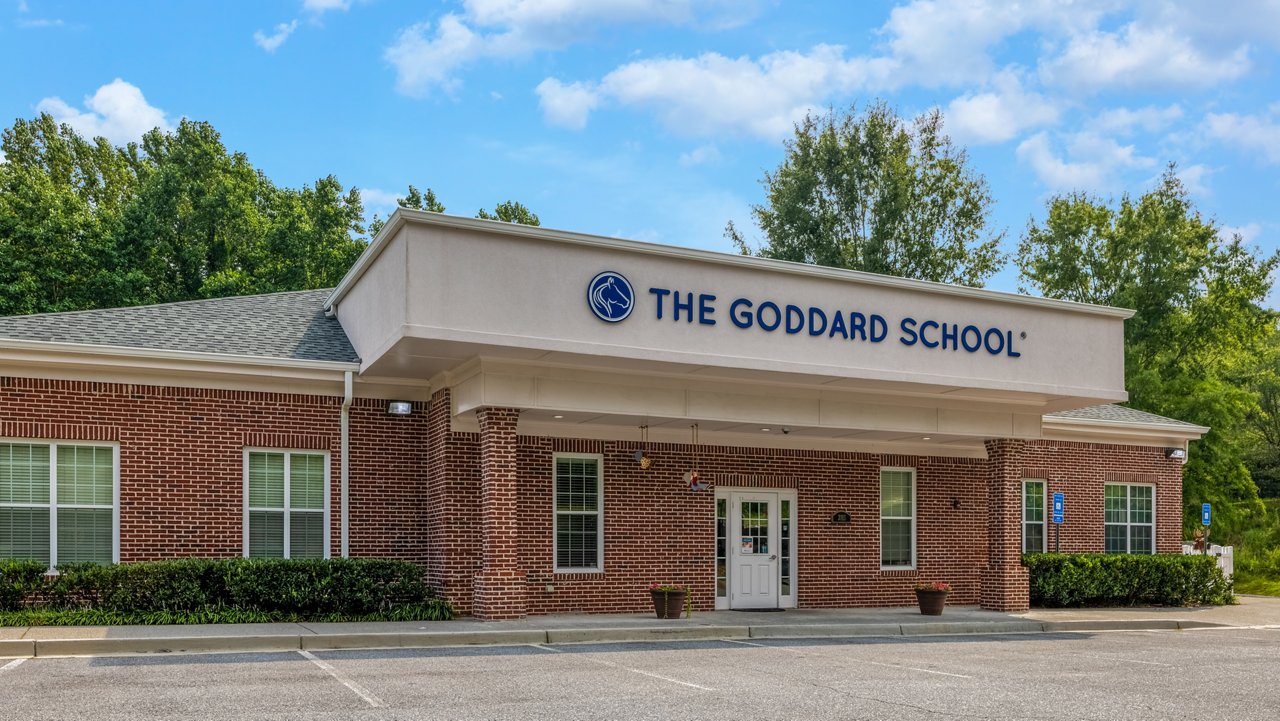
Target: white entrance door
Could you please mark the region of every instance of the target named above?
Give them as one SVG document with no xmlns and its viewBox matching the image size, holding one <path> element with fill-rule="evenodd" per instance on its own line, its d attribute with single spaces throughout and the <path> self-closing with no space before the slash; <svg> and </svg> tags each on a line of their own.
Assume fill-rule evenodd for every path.
<svg viewBox="0 0 1280 721">
<path fill-rule="evenodd" d="M 781 550 L 779 528 L 779 501 L 777 493 L 759 492 L 742 492 L 730 494 L 728 538 L 730 567 L 728 577 L 730 607 L 737 609 L 762 608 L 777 608 L 779 600 L 779 560 Z"/>
</svg>

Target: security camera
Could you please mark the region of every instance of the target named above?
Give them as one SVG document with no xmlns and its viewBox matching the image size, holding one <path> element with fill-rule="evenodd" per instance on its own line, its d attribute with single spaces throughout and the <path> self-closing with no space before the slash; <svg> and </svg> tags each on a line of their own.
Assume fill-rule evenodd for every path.
<svg viewBox="0 0 1280 721">
<path fill-rule="evenodd" d="M 784 427 L 781 429 L 783 434 L 789 434 L 791 431 L 790 427 Z"/>
</svg>

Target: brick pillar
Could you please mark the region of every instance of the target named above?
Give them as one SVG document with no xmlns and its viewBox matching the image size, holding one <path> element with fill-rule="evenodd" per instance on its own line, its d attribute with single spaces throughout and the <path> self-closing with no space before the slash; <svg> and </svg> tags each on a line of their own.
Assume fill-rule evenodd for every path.
<svg viewBox="0 0 1280 721">
<path fill-rule="evenodd" d="M 1002 611 L 1023 611 L 1029 608 L 1029 578 L 1027 569 L 1021 565 L 1022 461 L 1025 441 L 1013 439 L 990 439 L 985 441 L 988 458 L 987 482 L 988 492 L 987 526 L 988 544 L 988 561 L 981 577 L 980 603 L 983 609 Z"/>
<path fill-rule="evenodd" d="M 519 567 L 518 551 L 519 533 L 517 502 L 517 458 L 516 431 L 519 410 L 487 407 L 477 411 L 480 429 L 481 473 L 482 565 L 474 580 L 472 613 L 476 618 L 493 619 L 521 618 L 527 615 L 525 578 Z"/>
</svg>

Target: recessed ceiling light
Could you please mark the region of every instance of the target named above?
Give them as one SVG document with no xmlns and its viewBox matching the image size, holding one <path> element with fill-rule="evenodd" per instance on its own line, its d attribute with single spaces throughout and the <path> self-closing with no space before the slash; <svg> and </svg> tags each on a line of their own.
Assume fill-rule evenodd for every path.
<svg viewBox="0 0 1280 721">
<path fill-rule="evenodd" d="M 556 419 L 562 419 L 565 417 L 562 415 L 554 415 L 553 418 Z"/>
<path fill-rule="evenodd" d="M 927 441 L 931 440 L 931 437 L 927 436 L 926 436 L 922 438 L 922 440 Z"/>
<path fill-rule="evenodd" d="M 768 428 L 761 428 L 761 431 L 764 432 L 768 432 L 772 429 Z"/>
</svg>

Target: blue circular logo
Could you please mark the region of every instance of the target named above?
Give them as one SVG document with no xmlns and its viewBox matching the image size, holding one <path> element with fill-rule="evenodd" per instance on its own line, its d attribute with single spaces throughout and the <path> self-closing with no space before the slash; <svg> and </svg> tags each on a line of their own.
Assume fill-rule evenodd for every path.
<svg viewBox="0 0 1280 721">
<path fill-rule="evenodd" d="M 628 280 L 619 273 L 612 271 L 604 271 L 595 276 L 588 285 L 587 294 L 588 305 L 594 314 L 603 321 L 614 323 L 621 321 L 628 317 L 632 310 L 634 301 L 634 291 Z"/>
</svg>

